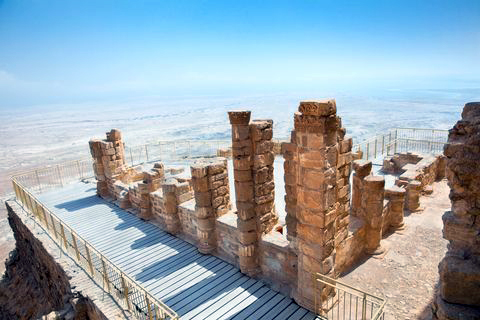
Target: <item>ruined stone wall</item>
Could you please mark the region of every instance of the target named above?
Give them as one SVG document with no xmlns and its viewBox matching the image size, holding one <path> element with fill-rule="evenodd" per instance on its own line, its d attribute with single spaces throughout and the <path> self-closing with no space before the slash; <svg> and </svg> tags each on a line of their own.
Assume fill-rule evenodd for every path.
<svg viewBox="0 0 480 320">
<path fill-rule="evenodd" d="M 447 158 L 446 165 L 446 174 L 451 191 L 450 196 L 452 204 L 452 210 L 447 212 L 443 215 L 444 227 L 443 231 L 445 239 L 449 240 L 448 250 L 444 259 L 440 262 L 439 269 L 440 274 L 439 293 L 435 301 L 435 314 L 438 319 L 480 319 L 480 199 L 480 102 L 475 103 L 466 103 L 462 113 L 462 117 L 450 131 L 447 145 L 445 146 L 444 153 Z"/>
<path fill-rule="evenodd" d="M 296 287 L 297 281 L 297 256 L 289 244 L 289 241 L 281 234 L 277 232 L 273 232 L 263 237 L 259 243 L 260 251 L 260 263 L 262 271 L 262 279 L 268 283 L 274 289 L 288 296 L 292 293 L 292 289 Z"/>
</svg>

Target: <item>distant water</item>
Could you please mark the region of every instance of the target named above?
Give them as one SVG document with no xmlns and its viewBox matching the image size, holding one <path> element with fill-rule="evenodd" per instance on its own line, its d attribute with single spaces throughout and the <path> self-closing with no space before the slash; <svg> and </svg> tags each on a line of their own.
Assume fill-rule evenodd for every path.
<svg viewBox="0 0 480 320">
<path fill-rule="evenodd" d="M 129 145 L 149 143 L 161 140 L 184 139 L 230 139 L 230 126 L 226 111 L 238 109 L 247 109 L 252 111 L 252 119 L 270 118 L 274 120 L 274 138 L 288 138 L 293 126 L 293 115 L 297 108 L 300 100 L 309 99 L 336 98 L 337 104 L 337 114 L 341 117 L 348 134 L 358 141 L 393 127 L 419 127 L 449 129 L 459 119 L 463 105 L 467 102 L 480 100 L 480 88 L 475 89 L 423 90 L 386 90 L 351 94 L 327 92 L 248 96 L 236 97 L 200 97 L 172 99 L 152 98 L 112 104 L 99 103 L 93 104 L 40 106 L 21 109 L 2 110 L 0 117 L 0 175 L 0 186 L 7 182 L 7 174 L 30 167 L 88 156 L 88 140 L 93 137 L 104 137 L 104 132 L 114 127 L 123 130 L 125 142 Z"/>
</svg>

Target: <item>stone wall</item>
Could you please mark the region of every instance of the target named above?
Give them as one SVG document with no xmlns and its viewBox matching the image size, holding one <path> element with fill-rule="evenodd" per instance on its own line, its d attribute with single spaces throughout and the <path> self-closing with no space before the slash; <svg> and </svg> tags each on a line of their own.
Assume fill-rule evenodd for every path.
<svg viewBox="0 0 480 320">
<path fill-rule="evenodd" d="M 444 225 L 443 233 L 445 238 L 449 241 L 448 250 L 445 257 L 439 264 L 440 281 L 439 286 L 439 291 L 434 304 L 434 311 L 438 319 L 480 319 L 480 199 L 480 102 L 475 103 L 466 103 L 462 113 L 462 117 L 450 131 L 447 145 L 445 146 L 444 153 L 447 158 L 446 165 L 446 175 L 451 190 L 450 197 L 452 204 L 452 210 L 445 213 L 443 217 Z"/>
<path fill-rule="evenodd" d="M 272 288 L 288 296 L 292 293 L 292 289 L 296 287 L 297 281 L 297 256 L 289 244 L 289 241 L 281 234 L 277 232 L 273 232 L 264 236 L 261 240 L 259 245 L 260 249 L 260 263 L 262 271 L 262 279 L 269 283 Z"/>
</svg>

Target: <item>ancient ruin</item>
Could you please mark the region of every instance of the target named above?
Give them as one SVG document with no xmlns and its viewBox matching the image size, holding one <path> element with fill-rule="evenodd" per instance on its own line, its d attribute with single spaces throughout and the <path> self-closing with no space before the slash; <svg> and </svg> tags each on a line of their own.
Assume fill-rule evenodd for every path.
<svg viewBox="0 0 480 320">
<path fill-rule="evenodd" d="M 477 315 L 479 305 L 480 257 L 478 238 L 478 200 L 479 188 L 475 161 L 479 160 L 480 103 L 466 104 L 461 120 L 451 131 L 444 155 L 435 155 L 399 152 L 381 159 L 365 160 L 359 147 L 356 151 L 339 116 L 335 100 L 302 101 L 293 117 L 294 128 L 288 142 L 273 142 L 273 120 L 251 120 L 251 111 L 230 111 L 228 115 L 231 126 L 231 148 L 218 150 L 217 157 L 199 158 L 180 165 L 153 161 L 142 166 L 127 166 L 121 132 L 117 128 L 107 132 L 105 140 L 93 139 L 89 142 L 93 163 L 97 194 L 120 208 L 193 245 L 194 251 L 212 263 L 209 257 L 216 257 L 233 265 L 249 277 L 262 280 L 272 288 L 293 299 L 300 306 L 321 315 L 334 312 L 334 307 L 344 302 L 334 286 L 316 281 L 316 274 L 334 279 L 351 270 L 357 262 L 368 257 L 381 258 L 390 250 L 382 245 L 382 240 L 395 232 L 405 230 L 404 215 L 414 213 L 422 215 L 421 196 L 433 193 L 432 184 L 447 177 L 451 190 L 452 211 L 444 214 L 444 236 L 450 241 L 449 250 L 439 268 L 441 277 L 434 310 L 438 319 L 457 319 L 453 314 Z M 279 153 L 282 157 L 285 195 L 285 216 L 281 216 L 275 205 L 274 164 Z M 24 201 L 26 196 L 18 191 Z"/>
<path fill-rule="evenodd" d="M 446 175 L 450 188 L 450 198 L 452 205 L 452 209 L 443 215 L 444 227 L 443 231 L 445 239 L 449 240 L 448 252 L 439 265 L 440 279 L 438 294 L 434 302 L 436 318 L 441 320 L 452 319 L 480 319 L 480 313 L 480 184 L 480 170 L 478 165 L 480 160 L 480 103 L 466 103 L 462 113 L 462 117 L 450 131 L 447 145 L 445 146 L 444 153 L 447 158 L 446 163 Z"/>
</svg>

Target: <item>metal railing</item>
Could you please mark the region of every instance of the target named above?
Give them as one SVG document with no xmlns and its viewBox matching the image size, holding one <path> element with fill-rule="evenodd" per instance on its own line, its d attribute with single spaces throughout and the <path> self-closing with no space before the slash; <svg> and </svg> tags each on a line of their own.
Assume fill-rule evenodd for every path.
<svg viewBox="0 0 480 320">
<path fill-rule="evenodd" d="M 318 294 L 318 289 L 324 289 L 331 292 L 330 297 L 325 301 L 321 301 L 315 294 L 315 311 L 322 310 L 317 314 L 324 319 L 332 320 L 335 319 L 340 320 L 355 319 L 368 320 L 366 319 L 375 320 L 384 319 L 384 308 L 386 304 L 386 300 L 361 290 L 348 285 L 342 282 L 318 273 L 315 273 L 311 276 L 314 283 L 314 292 Z"/>
<path fill-rule="evenodd" d="M 368 160 L 377 158 L 380 156 L 387 156 L 402 152 L 417 152 L 425 154 L 439 154 L 443 153 L 443 148 L 448 139 L 448 130 L 417 128 L 394 128 L 384 134 L 380 134 L 354 145 L 352 149 L 354 152 L 359 151 L 363 152 L 362 158 Z"/>
<path fill-rule="evenodd" d="M 162 319 L 178 319 L 178 315 L 165 304 L 151 295 L 140 285 L 123 272 L 113 263 L 99 252 L 42 203 L 28 190 L 29 186 L 34 189 L 44 190 L 44 188 L 59 185 L 63 185 L 76 177 L 83 177 L 86 172 L 80 171 L 74 172 L 75 169 L 82 168 L 81 163 L 71 162 L 72 163 L 32 171 L 12 178 L 13 187 L 17 200 L 22 206 L 30 211 L 56 243 L 90 275 L 92 279 L 100 285 L 121 305 L 139 319 L 157 320 Z M 54 176 L 47 179 L 47 173 L 52 173 Z M 68 177 L 65 173 L 69 173 Z"/>
<path fill-rule="evenodd" d="M 133 146 L 132 147 L 126 146 L 125 151 L 126 160 L 131 166 L 154 161 L 177 160 L 204 157 L 212 157 L 217 155 L 217 150 L 222 149 L 229 149 L 231 146 L 231 140 L 178 140 L 174 141 L 159 141 L 155 143 Z"/>
</svg>

